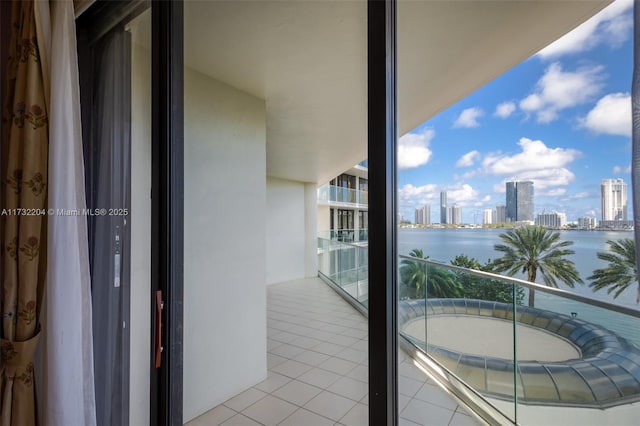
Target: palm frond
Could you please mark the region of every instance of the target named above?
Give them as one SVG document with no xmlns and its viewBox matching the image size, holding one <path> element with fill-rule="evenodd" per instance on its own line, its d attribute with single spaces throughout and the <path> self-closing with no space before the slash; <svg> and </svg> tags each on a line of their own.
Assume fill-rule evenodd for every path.
<svg viewBox="0 0 640 426">
<path fill-rule="evenodd" d="M 595 292 L 606 288 L 608 294 L 613 294 L 615 298 L 625 291 L 628 287 L 634 283 L 638 283 L 638 278 L 637 267 L 635 259 L 635 240 L 628 238 L 617 241 L 608 240 L 606 244 L 610 247 L 608 252 L 598 252 L 596 257 L 609 263 L 606 267 L 594 270 L 592 275 L 586 279 L 593 281 L 588 286 Z M 640 282 L 638 289 L 640 293 Z"/>
</svg>

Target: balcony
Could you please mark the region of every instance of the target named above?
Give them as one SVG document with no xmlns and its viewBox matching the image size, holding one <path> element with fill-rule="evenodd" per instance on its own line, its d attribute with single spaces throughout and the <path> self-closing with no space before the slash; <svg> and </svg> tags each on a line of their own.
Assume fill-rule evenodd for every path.
<svg viewBox="0 0 640 426">
<path fill-rule="evenodd" d="M 318 278 L 274 284 L 267 287 L 267 350 L 268 378 L 188 423 L 189 426 L 243 425 L 322 426 L 363 426 L 368 424 L 368 392 L 367 319 Z M 411 358 L 399 351 L 399 407 L 401 414 L 400 425 L 452 425 L 461 426 L 478 424 L 456 401 L 415 366 Z"/>
<path fill-rule="evenodd" d="M 335 186 L 333 185 L 326 184 L 318 188 L 318 204 L 325 204 L 349 207 L 366 209 L 368 205 L 368 191 L 359 190 Z"/>
<path fill-rule="evenodd" d="M 615 305 L 524 281 L 401 255 L 398 263 L 413 267 L 418 278 L 413 282 L 399 282 L 399 344 L 422 366 L 438 378 L 438 382 L 462 400 L 468 409 L 489 423 L 533 425 L 562 423 L 566 425 L 602 424 L 635 425 L 640 399 L 640 311 Z M 368 298 L 368 247 L 319 239 L 318 262 L 320 275 L 362 310 L 366 310 Z M 536 306 L 525 306 L 529 291 L 536 291 Z"/>
</svg>

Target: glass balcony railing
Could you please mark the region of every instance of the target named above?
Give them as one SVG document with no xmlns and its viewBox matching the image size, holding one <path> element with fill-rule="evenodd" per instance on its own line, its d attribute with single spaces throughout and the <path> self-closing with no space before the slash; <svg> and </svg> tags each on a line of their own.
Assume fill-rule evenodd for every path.
<svg viewBox="0 0 640 426">
<path fill-rule="evenodd" d="M 364 307 L 368 307 L 368 247 L 322 238 L 318 238 L 318 269 L 320 273 L 349 295 Z"/>
<path fill-rule="evenodd" d="M 401 255 L 399 259 L 398 324 L 401 345 L 411 353 L 419 364 L 432 366 L 430 370 L 442 383 L 489 423 L 530 425 L 551 424 L 580 425 L 587 424 L 636 424 L 640 406 L 640 311 L 589 298 L 573 293 L 503 276 Z M 365 307 L 368 299 L 367 247 L 319 238 L 319 272 Z M 528 306 L 529 294 L 535 291 L 534 306 Z"/>
<path fill-rule="evenodd" d="M 368 229 L 340 229 L 338 230 L 332 230 L 322 231 L 318 233 L 319 238 L 321 238 L 343 242 L 368 242 Z"/>
<path fill-rule="evenodd" d="M 363 191 L 326 184 L 318 188 L 318 202 L 341 203 L 346 203 L 364 205 L 368 205 L 368 191 Z"/>
<path fill-rule="evenodd" d="M 399 256 L 399 329 L 402 336 L 445 368 L 458 382 L 465 392 L 471 390 L 515 424 L 550 424 L 633 424 L 631 404 L 638 410 L 640 398 L 640 311 L 599 301 L 561 290 L 489 273 L 466 269 L 408 256 Z M 535 290 L 534 306 L 527 306 L 528 294 Z"/>
</svg>

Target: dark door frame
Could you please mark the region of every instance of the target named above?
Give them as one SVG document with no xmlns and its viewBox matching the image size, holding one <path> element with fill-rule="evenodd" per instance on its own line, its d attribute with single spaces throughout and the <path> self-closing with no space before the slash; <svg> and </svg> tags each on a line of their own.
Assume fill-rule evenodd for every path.
<svg viewBox="0 0 640 426">
<path fill-rule="evenodd" d="M 397 297 L 396 150 L 397 139 L 396 96 L 396 0 L 368 0 L 368 111 L 369 211 L 369 371 L 369 424 L 394 426 L 398 424 L 397 377 Z"/>
<path fill-rule="evenodd" d="M 150 425 L 182 425 L 183 403 L 182 372 L 183 314 L 183 34 L 183 4 L 181 0 L 165 1 L 132 0 L 128 1 L 97 1 L 77 20 L 79 64 L 82 93 L 83 137 L 88 139 L 91 125 L 84 117 L 90 117 L 93 80 L 91 43 L 98 39 L 116 25 L 129 20 L 152 5 L 152 147 L 151 290 L 147 307 L 151 320 L 149 358 L 150 380 Z M 161 291 L 164 302 L 161 319 L 161 335 L 157 336 L 156 291 Z M 160 367 L 155 367 L 157 337 L 163 350 L 160 355 Z"/>
<path fill-rule="evenodd" d="M 184 166 L 183 144 L 184 114 L 183 81 L 184 74 L 183 5 L 182 0 L 153 2 L 152 11 L 152 176 L 152 253 L 151 262 L 152 296 L 151 305 L 156 306 L 155 291 L 161 291 L 164 302 L 161 343 L 162 348 L 160 368 L 151 367 L 151 396 L 157 403 L 156 410 L 151 412 L 151 425 L 183 425 L 183 299 L 184 195 L 183 188 Z M 156 317 L 152 308 L 152 330 L 156 329 Z M 152 360 L 157 349 L 152 348 Z"/>
</svg>

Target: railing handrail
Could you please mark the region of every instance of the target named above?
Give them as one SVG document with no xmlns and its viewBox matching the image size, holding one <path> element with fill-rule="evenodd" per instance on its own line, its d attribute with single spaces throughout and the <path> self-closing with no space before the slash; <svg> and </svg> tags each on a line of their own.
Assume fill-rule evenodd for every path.
<svg viewBox="0 0 640 426">
<path fill-rule="evenodd" d="M 348 231 L 353 231 L 368 230 L 368 228 L 343 228 L 339 229 L 326 229 L 319 232 L 329 232 Z"/>
<path fill-rule="evenodd" d="M 364 248 L 368 247 L 368 243 L 367 241 L 363 241 L 359 243 L 357 242 L 345 242 L 334 240 L 329 239 L 321 237 L 317 237 L 319 241 L 320 240 L 327 241 L 331 243 L 344 245 L 351 246 L 357 248 Z"/>
<path fill-rule="evenodd" d="M 357 188 L 350 188 L 337 185 L 329 184 L 331 183 L 325 183 L 327 184 L 320 185 L 318 188 L 318 189 L 326 187 L 332 188 L 330 187 L 336 188 L 350 190 L 358 191 L 363 192 L 368 192 L 368 190 L 364 190 Z"/>
<path fill-rule="evenodd" d="M 506 276 L 457 266 L 441 262 L 404 255 L 399 255 L 399 258 L 415 261 L 435 266 L 444 267 L 484 278 L 500 280 L 515 285 L 520 285 L 528 288 L 566 298 L 598 307 L 635 317 L 640 319 L 640 311 L 629 307 L 618 305 L 584 296 L 564 290 L 535 283 L 516 278 Z"/>
<path fill-rule="evenodd" d="M 330 191 L 333 187 L 337 190 L 349 193 L 349 191 L 353 191 L 353 193 L 357 195 L 362 194 L 367 194 L 367 196 L 369 192 L 370 191 L 356 188 L 350 188 L 334 185 L 328 184 L 328 183 L 318 187 L 318 191 L 320 192 L 325 188 Z M 354 203 L 351 204 L 368 204 L 366 203 L 361 203 L 358 202 Z M 331 198 L 330 194 L 331 193 L 327 194 L 329 199 Z M 338 202 L 343 202 L 341 201 L 335 201 Z"/>
</svg>

